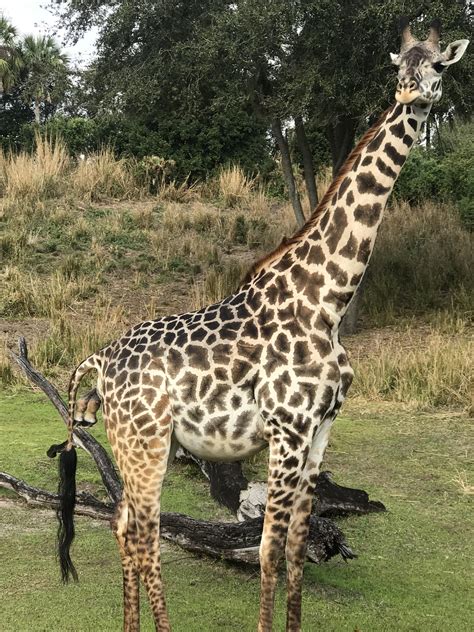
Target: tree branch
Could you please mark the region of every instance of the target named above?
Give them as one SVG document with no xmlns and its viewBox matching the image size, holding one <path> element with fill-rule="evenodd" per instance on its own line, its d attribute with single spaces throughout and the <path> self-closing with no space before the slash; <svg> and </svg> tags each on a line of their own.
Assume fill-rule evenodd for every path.
<svg viewBox="0 0 474 632">
<path fill-rule="evenodd" d="M 258 518 L 238 523 L 227 523 L 199 520 L 177 513 L 162 512 L 160 520 L 160 532 L 163 538 L 176 544 L 185 549 L 194 553 L 205 554 L 211 557 L 255 565 L 259 565 L 259 548 L 263 525 L 263 518 Z M 330 520 L 311 516 L 310 531 L 308 542 L 307 560 L 319 564 L 338 554 L 345 559 L 351 559 L 356 556 L 347 545 L 340 529 Z M 0 488 L 11 490 L 26 500 L 29 505 L 56 508 L 59 502 L 59 495 L 28 485 L 24 481 L 0 471 Z M 77 493 L 76 513 L 103 520 L 111 520 L 115 508 L 111 505 L 103 503 L 90 494 L 83 492 Z"/>
<path fill-rule="evenodd" d="M 83 428 L 75 428 L 74 433 L 75 443 L 89 453 L 95 462 L 101 476 L 103 483 L 108 495 L 115 505 L 120 500 L 122 492 L 122 485 L 112 462 L 103 446 Z M 30 364 L 28 357 L 28 350 L 26 341 L 24 337 L 20 337 L 19 342 L 19 354 L 10 351 L 12 357 L 29 380 L 43 391 L 50 400 L 62 418 L 66 426 L 68 421 L 68 412 L 67 407 L 56 388 L 40 373 Z"/>
</svg>

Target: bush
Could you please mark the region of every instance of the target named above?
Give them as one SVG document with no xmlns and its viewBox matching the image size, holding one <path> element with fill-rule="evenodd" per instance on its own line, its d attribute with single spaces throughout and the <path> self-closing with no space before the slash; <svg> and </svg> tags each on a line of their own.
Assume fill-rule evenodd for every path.
<svg viewBox="0 0 474 632">
<path fill-rule="evenodd" d="M 470 229 L 474 229 L 474 170 L 472 166 L 472 157 L 474 153 L 474 122 L 455 125 L 452 129 L 447 125 L 443 126 L 436 139 L 434 147 L 428 150 L 422 147 L 415 147 L 409 156 L 395 187 L 395 196 L 413 203 L 419 203 L 429 199 L 456 203 L 464 223 Z"/>
</svg>

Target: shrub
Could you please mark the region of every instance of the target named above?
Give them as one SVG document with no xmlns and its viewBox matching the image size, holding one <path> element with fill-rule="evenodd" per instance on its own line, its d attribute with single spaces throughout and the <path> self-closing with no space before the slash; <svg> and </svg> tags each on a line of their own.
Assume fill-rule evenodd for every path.
<svg viewBox="0 0 474 632">
<path fill-rule="evenodd" d="M 474 153 L 474 122 L 469 122 L 451 127 L 443 125 L 436 139 L 434 147 L 428 150 L 422 147 L 415 147 L 410 154 L 395 187 L 395 195 L 412 203 L 420 203 L 429 198 L 438 201 L 455 202 L 465 225 L 471 229 L 474 229 L 474 170 L 472 166 L 472 157 Z"/>
</svg>

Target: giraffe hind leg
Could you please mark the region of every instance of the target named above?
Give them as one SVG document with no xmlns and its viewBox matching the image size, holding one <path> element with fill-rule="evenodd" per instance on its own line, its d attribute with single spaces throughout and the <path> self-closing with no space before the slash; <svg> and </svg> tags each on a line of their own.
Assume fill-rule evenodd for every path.
<svg viewBox="0 0 474 632">
<path fill-rule="evenodd" d="M 272 627 L 275 591 L 277 581 L 279 564 L 284 555 L 291 512 L 300 478 L 300 473 L 304 466 L 308 449 L 304 442 L 297 449 L 293 448 L 285 438 L 284 431 L 269 439 L 269 466 L 267 499 L 260 551 L 261 581 L 260 609 L 258 632 L 272 632 Z"/>
<path fill-rule="evenodd" d="M 124 632 L 140 632 L 139 587 L 139 574 L 135 566 L 128 542 L 129 513 L 126 501 L 122 500 L 117 506 L 115 514 L 111 525 L 118 544 L 122 564 L 123 582 L 124 628 Z"/>
<path fill-rule="evenodd" d="M 301 599 L 304 563 L 306 558 L 306 550 L 312 504 L 320 467 L 328 441 L 333 418 L 329 418 L 323 421 L 315 434 L 295 495 L 288 532 L 286 547 L 287 577 L 287 619 L 286 628 L 287 632 L 301 632 Z"/>
<path fill-rule="evenodd" d="M 115 457 L 124 482 L 124 497 L 127 508 L 126 547 L 122 562 L 124 573 L 124 585 L 132 596 L 124 595 L 125 621 L 134 619 L 132 612 L 135 607 L 134 584 L 135 580 L 130 563 L 130 559 L 145 586 L 157 629 L 161 632 L 168 632 L 170 629 L 161 574 L 161 566 L 159 532 L 161 487 L 167 467 L 172 440 L 172 424 L 166 395 L 163 395 L 157 405 L 146 412 L 142 412 L 135 420 L 133 414 L 123 414 L 117 425 L 127 429 L 123 440 L 115 435 L 113 418 L 108 425 L 108 432 L 112 438 L 111 442 Z"/>
</svg>

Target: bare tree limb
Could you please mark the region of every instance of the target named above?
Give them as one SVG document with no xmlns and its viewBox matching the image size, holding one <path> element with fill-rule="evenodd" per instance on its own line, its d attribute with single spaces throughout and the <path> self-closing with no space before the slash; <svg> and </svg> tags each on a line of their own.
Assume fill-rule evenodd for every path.
<svg viewBox="0 0 474 632">
<path fill-rule="evenodd" d="M 115 505 L 120 500 L 122 492 L 122 485 L 114 466 L 109 456 L 103 446 L 83 428 L 76 428 L 74 431 L 74 438 L 76 443 L 90 454 L 96 464 L 108 495 Z M 20 337 L 19 342 L 19 354 L 10 351 L 12 357 L 30 381 L 41 389 L 48 397 L 62 418 L 66 425 L 68 421 L 68 412 L 67 407 L 56 388 L 40 373 L 30 364 L 28 357 L 28 350 L 26 341 L 24 337 Z"/>
<path fill-rule="evenodd" d="M 199 520 L 177 513 L 161 512 L 160 531 L 163 538 L 176 544 L 189 551 L 231 561 L 243 562 L 254 565 L 259 565 L 259 548 L 264 518 L 257 518 L 243 522 L 227 523 Z M 307 557 L 309 561 L 319 564 L 338 554 L 346 560 L 356 556 L 347 545 L 341 531 L 332 521 L 312 516 L 311 521 Z M 23 481 L 6 473 L 0 472 L 0 488 L 13 490 L 30 505 L 56 508 L 59 501 L 58 495 L 29 485 Z M 90 494 L 80 492 L 77 496 L 76 513 L 104 520 L 110 520 L 114 510 L 112 505 L 103 503 Z"/>
</svg>

